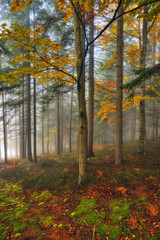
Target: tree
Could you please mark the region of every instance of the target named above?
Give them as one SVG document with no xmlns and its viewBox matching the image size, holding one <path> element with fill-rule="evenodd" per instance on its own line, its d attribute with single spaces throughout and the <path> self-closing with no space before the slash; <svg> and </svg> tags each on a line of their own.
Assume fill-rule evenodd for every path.
<svg viewBox="0 0 160 240">
<path fill-rule="evenodd" d="M 6 117 L 5 104 L 4 88 L 4 84 L 2 82 L 2 91 L 1 89 L 2 93 L 2 100 L 3 114 L 3 131 L 4 145 L 4 155 L 5 163 L 8 163 L 7 150 L 7 134 L 6 125 L 7 125 L 6 121 Z"/>
<path fill-rule="evenodd" d="M 140 155 L 144 155 L 145 151 L 145 101 L 142 99 L 140 102 L 140 127 L 139 144 L 139 150 L 138 150 Z M 146 16 L 148 13 L 148 6 L 145 6 L 144 9 L 143 26 L 142 44 L 141 54 L 140 61 L 140 67 L 144 69 L 146 65 L 146 59 L 147 41 L 147 23 Z M 141 94 L 143 98 L 145 95 L 145 83 L 144 81 L 141 85 Z"/>
<path fill-rule="evenodd" d="M 88 157 L 92 156 L 93 154 L 93 134 L 94 130 L 93 127 L 94 109 L 94 44 L 93 42 L 90 46 L 89 51 L 89 90 L 88 107 Z M 91 2 L 93 10 L 92 8 L 90 18 L 89 25 L 89 41 L 91 42 L 94 38 L 94 4 L 93 0 Z"/>
<path fill-rule="evenodd" d="M 73 88 L 71 88 L 71 94 L 70 103 L 70 107 L 69 122 L 69 152 L 72 152 L 72 119 L 73 105 Z"/>
<path fill-rule="evenodd" d="M 76 64 L 77 76 L 77 90 L 79 109 L 79 178 L 78 183 L 79 185 L 88 183 L 87 182 L 87 149 L 88 151 L 87 144 L 87 116 L 86 112 L 85 91 L 85 66 L 84 62 L 85 46 L 85 34 L 84 36 L 85 31 L 84 28 L 85 28 L 84 24 L 80 21 L 79 17 L 81 16 L 80 13 L 80 5 L 77 1 L 74 5 L 75 9 L 74 14 L 74 29 L 75 39 L 74 37 L 75 44 L 76 56 L 77 60 Z"/>
<path fill-rule="evenodd" d="M 57 154 L 60 154 L 61 150 L 60 145 L 60 95 L 58 90 L 57 97 Z"/>
<path fill-rule="evenodd" d="M 115 165 L 120 165 L 122 162 L 122 103 L 123 95 L 122 91 L 123 79 L 123 4 L 122 4 L 119 9 L 118 14 L 122 16 L 119 19 L 118 17 L 117 28 L 117 79 L 116 98 L 116 156 Z"/>
</svg>

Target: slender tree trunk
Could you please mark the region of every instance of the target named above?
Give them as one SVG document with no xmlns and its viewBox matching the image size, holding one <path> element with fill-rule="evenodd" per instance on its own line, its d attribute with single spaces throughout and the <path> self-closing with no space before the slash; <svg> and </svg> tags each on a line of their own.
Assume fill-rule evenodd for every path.
<svg viewBox="0 0 160 240">
<path fill-rule="evenodd" d="M 6 121 L 6 117 L 5 106 L 4 91 L 4 86 L 2 82 L 2 104 L 3 110 L 2 108 L 3 116 L 3 129 L 4 143 L 4 159 L 6 164 L 8 163 L 7 150 L 7 136 Z"/>
<path fill-rule="evenodd" d="M 27 147 L 28 147 L 27 151 L 28 149 L 28 159 L 31 163 L 33 161 L 32 158 L 32 154 L 31 145 L 32 147 L 31 140 L 31 96 L 30 81 L 30 76 L 28 73 L 27 78 L 27 96 L 28 94 L 27 99 L 27 127 L 28 125 L 27 129 L 27 133 L 28 139 L 27 137 L 28 142 Z"/>
<path fill-rule="evenodd" d="M 48 103 L 47 110 L 47 151 L 48 155 L 50 151 L 49 148 L 50 143 L 49 136 L 49 105 Z"/>
<path fill-rule="evenodd" d="M 93 131 L 94 131 L 93 127 L 94 109 L 94 44 L 93 42 L 90 46 L 89 51 L 89 91 L 88 108 L 88 157 L 92 156 L 93 154 Z M 94 4 L 93 0 L 92 1 L 92 6 L 93 8 L 91 12 L 91 18 L 89 24 L 89 41 L 92 41 L 94 37 Z"/>
<path fill-rule="evenodd" d="M 87 182 L 87 154 L 88 150 L 87 143 L 87 130 L 88 132 L 87 125 L 86 102 L 85 99 L 85 64 L 83 61 L 83 67 L 81 64 L 83 60 L 84 56 L 85 43 L 84 28 L 84 24 L 83 27 L 77 15 L 78 14 L 79 16 L 80 12 L 79 3 L 75 1 L 74 22 L 74 37 L 76 54 L 77 62 L 76 61 L 77 77 L 77 81 L 78 79 L 77 86 L 77 90 L 79 109 L 79 178 L 78 183 L 79 185 L 86 184 Z"/>
<path fill-rule="evenodd" d="M 26 125 L 25 120 L 26 120 L 25 113 L 25 101 L 26 103 L 25 98 L 25 92 L 24 94 L 25 90 L 24 78 L 23 76 L 23 80 L 22 93 L 22 97 L 23 101 L 22 108 L 22 159 L 25 159 L 26 157 L 26 130 L 25 123 Z"/>
<path fill-rule="evenodd" d="M 17 159 L 18 155 L 18 142 L 17 135 L 18 137 L 17 131 L 18 133 L 17 124 L 18 120 L 17 122 L 18 118 L 17 120 L 17 110 L 15 110 L 15 146 L 16 154 L 15 154 Z"/>
<path fill-rule="evenodd" d="M 152 100 L 152 140 L 156 139 L 155 138 L 155 100 Z"/>
<path fill-rule="evenodd" d="M 42 108 L 41 112 L 42 116 L 42 123 L 41 127 L 43 128 L 41 128 L 42 138 L 41 136 L 42 144 L 42 154 L 44 154 L 44 106 L 43 99 L 44 101 L 43 97 L 44 99 L 44 94 L 43 83 L 42 85 Z"/>
<path fill-rule="evenodd" d="M 159 98 L 157 101 L 156 117 L 156 137 L 158 137 L 158 133 L 159 123 Z"/>
<path fill-rule="evenodd" d="M 142 100 L 140 102 L 140 127 L 139 144 L 139 151 L 138 151 L 140 155 L 144 155 L 145 151 L 145 140 L 146 136 L 145 129 L 145 102 L 146 101 Z M 141 58 L 141 67 L 142 69 L 145 68 L 146 62 L 146 57 L 147 39 L 147 22 L 144 16 L 143 21 L 143 37 L 142 41 Z M 144 97 L 145 95 L 145 85 L 144 81 L 141 85 L 141 96 Z M 145 6 L 144 9 L 144 14 L 146 15 L 148 12 L 148 6 Z"/>
<path fill-rule="evenodd" d="M 61 127 L 60 132 L 60 146 L 61 150 L 59 151 L 63 152 L 63 93 L 61 93 L 60 98 L 61 113 L 60 116 L 61 114 L 60 119 L 60 123 Z"/>
<path fill-rule="evenodd" d="M 152 140 L 154 140 L 155 136 L 155 110 L 156 112 L 155 105 L 155 100 L 152 100 Z M 154 37 L 153 52 L 154 57 L 156 53 L 156 37 Z M 156 63 L 155 58 L 153 61 L 154 66 Z"/>
<path fill-rule="evenodd" d="M 47 103 L 47 152 L 49 155 L 49 142 L 50 144 L 49 135 L 49 100 Z"/>
<path fill-rule="evenodd" d="M 29 161 L 31 162 L 33 161 L 32 158 L 32 149 L 31 132 L 31 79 L 30 74 L 28 74 L 26 75 L 27 85 L 27 153 L 28 157 L 27 155 Z M 27 12 L 26 25 L 29 29 L 30 27 L 30 9 L 29 6 L 26 10 Z M 32 62 L 26 62 L 26 67 L 30 67 L 31 63 Z M 29 42 L 30 37 L 29 35 L 28 40 Z"/>
<path fill-rule="evenodd" d="M 71 88 L 71 97 L 70 110 L 69 125 L 69 152 L 72 152 L 72 116 L 73 102 L 73 88 Z"/>
<path fill-rule="evenodd" d="M 19 152 L 20 154 L 19 155 L 21 159 L 22 157 L 22 105 L 19 109 Z"/>
<path fill-rule="evenodd" d="M 123 79 L 123 17 L 122 15 L 119 19 L 118 17 L 117 26 L 117 82 L 116 101 L 116 154 L 115 165 L 120 165 L 122 162 L 123 155 L 122 150 L 122 133 L 123 115 L 122 105 L 123 95 L 122 89 Z M 119 11 L 119 15 L 123 13 L 123 5 L 121 5 Z"/>
<path fill-rule="evenodd" d="M 37 163 L 37 126 L 36 111 L 37 113 L 36 104 L 36 80 L 34 77 L 33 82 L 34 88 L 33 99 L 34 103 L 33 104 L 33 109 L 34 127 L 33 126 L 34 130 L 33 139 L 34 157 L 34 162 Z M 33 14 L 33 26 L 34 30 L 36 28 L 35 21 L 35 3 L 33 3 L 32 8 L 33 6 L 32 10 Z"/>
<path fill-rule="evenodd" d="M 134 143 L 135 142 L 136 130 L 136 108 L 133 108 L 132 111 L 132 142 Z"/>
<path fill-rule="evenodd" d="M 60 154 L 60 100 L 59 91 L 57 94 L 57 154 Z"/>
<path fill-rule="evenodd" d="M 37 128 L 36 130 L 37 125 L 36 112 L 36 80 L 34 77 L 34 93 L 33 97 L 34 105 L 33 103 L 34 110 L 33 108 L 34 116 L 34 140 L 33 138 L 34 142 L 34 162 L 37 163 Z"/>
</svg>

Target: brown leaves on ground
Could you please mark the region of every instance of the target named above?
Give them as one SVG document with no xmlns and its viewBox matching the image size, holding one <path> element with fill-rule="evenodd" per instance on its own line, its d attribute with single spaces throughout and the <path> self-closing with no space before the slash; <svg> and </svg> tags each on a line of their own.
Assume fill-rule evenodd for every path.
<svg viewBox="0 0 160 240">
<path fill-rule="evenodd" d="M 23 218 L 26 219 L 32 219 L 37 224 L 28 223 L 25 231 L 21 232 L 20 238 L 15 237 L 11 232 L 9 239 L 42 239 L 73 240 L 106 239 L 110 239 L 110 235 L 103 238 L 98 235 L 96 224 L 90 225 L 82 215 L 74 219 L 71 215 L 76 209 L 82 198 L 89 199 L 97 199 L 97 205 L 93 209 L 96 213 L 100 212 L 105 214 L 104 222 L 101 225 L 113 226 L 112 218 L 118 214 L 111 209 L 110 204 L 113 201 L 117 202 L 122 200 L 130 206 L 127 218 L 122 215 L 123 221 L 118 223 L 116 226 L 120 224 L 127 226 L 128 231 L 132 231 L 132 236 L 123 230 L 116 240 L 119 239 L 123 240 L 126 239 L 130 240 L 135 239 L 148 239 L 156 234 L 160 232 L 160 204 L 158 166 L 154 167 L 155 162 L 154 153 L 141 158 L 134 153 L 125 154 L 126 163 L 118 168 L 114 166 L 114 152 L 111 151 L 111 145 L 108 152 L 104 147 L 100 152 L 99 148 L 96 157 L 92 157 L 88 167 L 89 173 L 89 182 L 88 186 L 78 188 L 75 179 L 77 179 L 78 167 L 76 160 L 70 162 L 69 155 L 59 156 L 60 160 L 55 160 L 56 156 L 43 156 L 43 163 L 40 159 L 37 165 L 31 164 L 31 166 L 24 162 L 19 163 L 16 161 L 6 165 L 1 165 L 0 174 L 5 170 L 5 179 L 8 173 L 13 171 L 15 166 L 19 166 L 22 170 L 22 174 L 28 167 L 30 172 L 29 179 L 32 174 L 38 177 L 36 181 L 40 181 L 41 173 L 46 177 L 41 180 L 46 182 L 48 175 L 57 175 L 52 189 L 47 182 L 44 189 L 37 190 L 34 186 L 26 188 L 24 191 L 25 201 L 31 204 Z M 47 201 L 37 198 L 32 198 L 33 192 L 40 196 L 48 188 L 50 193 Z M 53 220 L 53 224 L 45 223 L 44 218 L 49 219 L 50 216 Z M 13 175 L 15 181 L 17 175 Z M 113 231 L 106 231 L 111 234 Z M 81 218 L 81 224 L 79 221 Z M 157 155 L 155 154 L 156 160 Z"/>
<path fill-rule="evenodd" d="M 157 205 L 155 205 L 149 204 L 146 208 L 148 213 L 152 216 L 158 216 L 160 213 Z"/>
</svg>

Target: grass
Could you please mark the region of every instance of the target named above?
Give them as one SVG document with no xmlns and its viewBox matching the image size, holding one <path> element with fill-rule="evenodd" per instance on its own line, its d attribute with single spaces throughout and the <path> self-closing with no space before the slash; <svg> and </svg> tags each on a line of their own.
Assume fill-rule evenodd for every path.
<svg viewBox="0 0 160 240">
<path fill-rule="evenodd" d="M 11 239 L 69 239 L 74 240 L 106 239 L 117 240 L 121 239 L 154 240 L 159 240 L 160 222 L 159 214 L 160 210 L 160 168 L 159 143 L 150 142 L 148 146 L 147 154 L 143 157 L 138 156 L 136 152 L 136 146 L 131 144 L 124 146 L 124 163 L 119 167 L 114 167 L 114 158 L 115 150 L 113 146 L 109 146 L 95 152 L 95 156 L 88 159 L 88 164 L 89 182 L 88 186 L 77 188 L 78 168 L 76 157 L 76 153 L 65 153 L 58 156 L 54 155 L 42 155 L 38 157 L 38 164 L 36 165 L 25 160 L 12 161 L 7 165 L 0 164 L 0 219 L 1 223 L 0 228 L 0 240 Z"/>
</svg>

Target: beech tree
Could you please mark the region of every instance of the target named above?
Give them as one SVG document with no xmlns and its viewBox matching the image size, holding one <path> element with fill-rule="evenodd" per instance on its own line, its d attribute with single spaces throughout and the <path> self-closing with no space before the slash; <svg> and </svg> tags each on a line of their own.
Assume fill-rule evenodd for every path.
<svg viewBox="0 0 160 240">
<path fill-rule="evenodd" d="M 121 4 L 121 5 L 118 12 L 118 14 L 122 16 L 117 20 L 117 79 L 116 98 L 116 156 L 115 165 L 120 165 L 122 162 L 122 134 L 123 114 L 122 106 L 123 94 L 122 90 L 123 80 L 123 4 Z"/>
<path fill-rule="evenodd" d="M 94 111 L 94 42 L 90 45 L 89 52 L 89 88 L 88 105 L 88 157 L 92 156 L 93 154 L 93 135 L 94 131 L 93 127 Z M 94 1 L 92 0 L 91 2 L 93 10 L 92 8 L 91 13 L 91 18 L 89 22 L 89 41 L 91 42 L 94 38 Z"/>
</svg>

